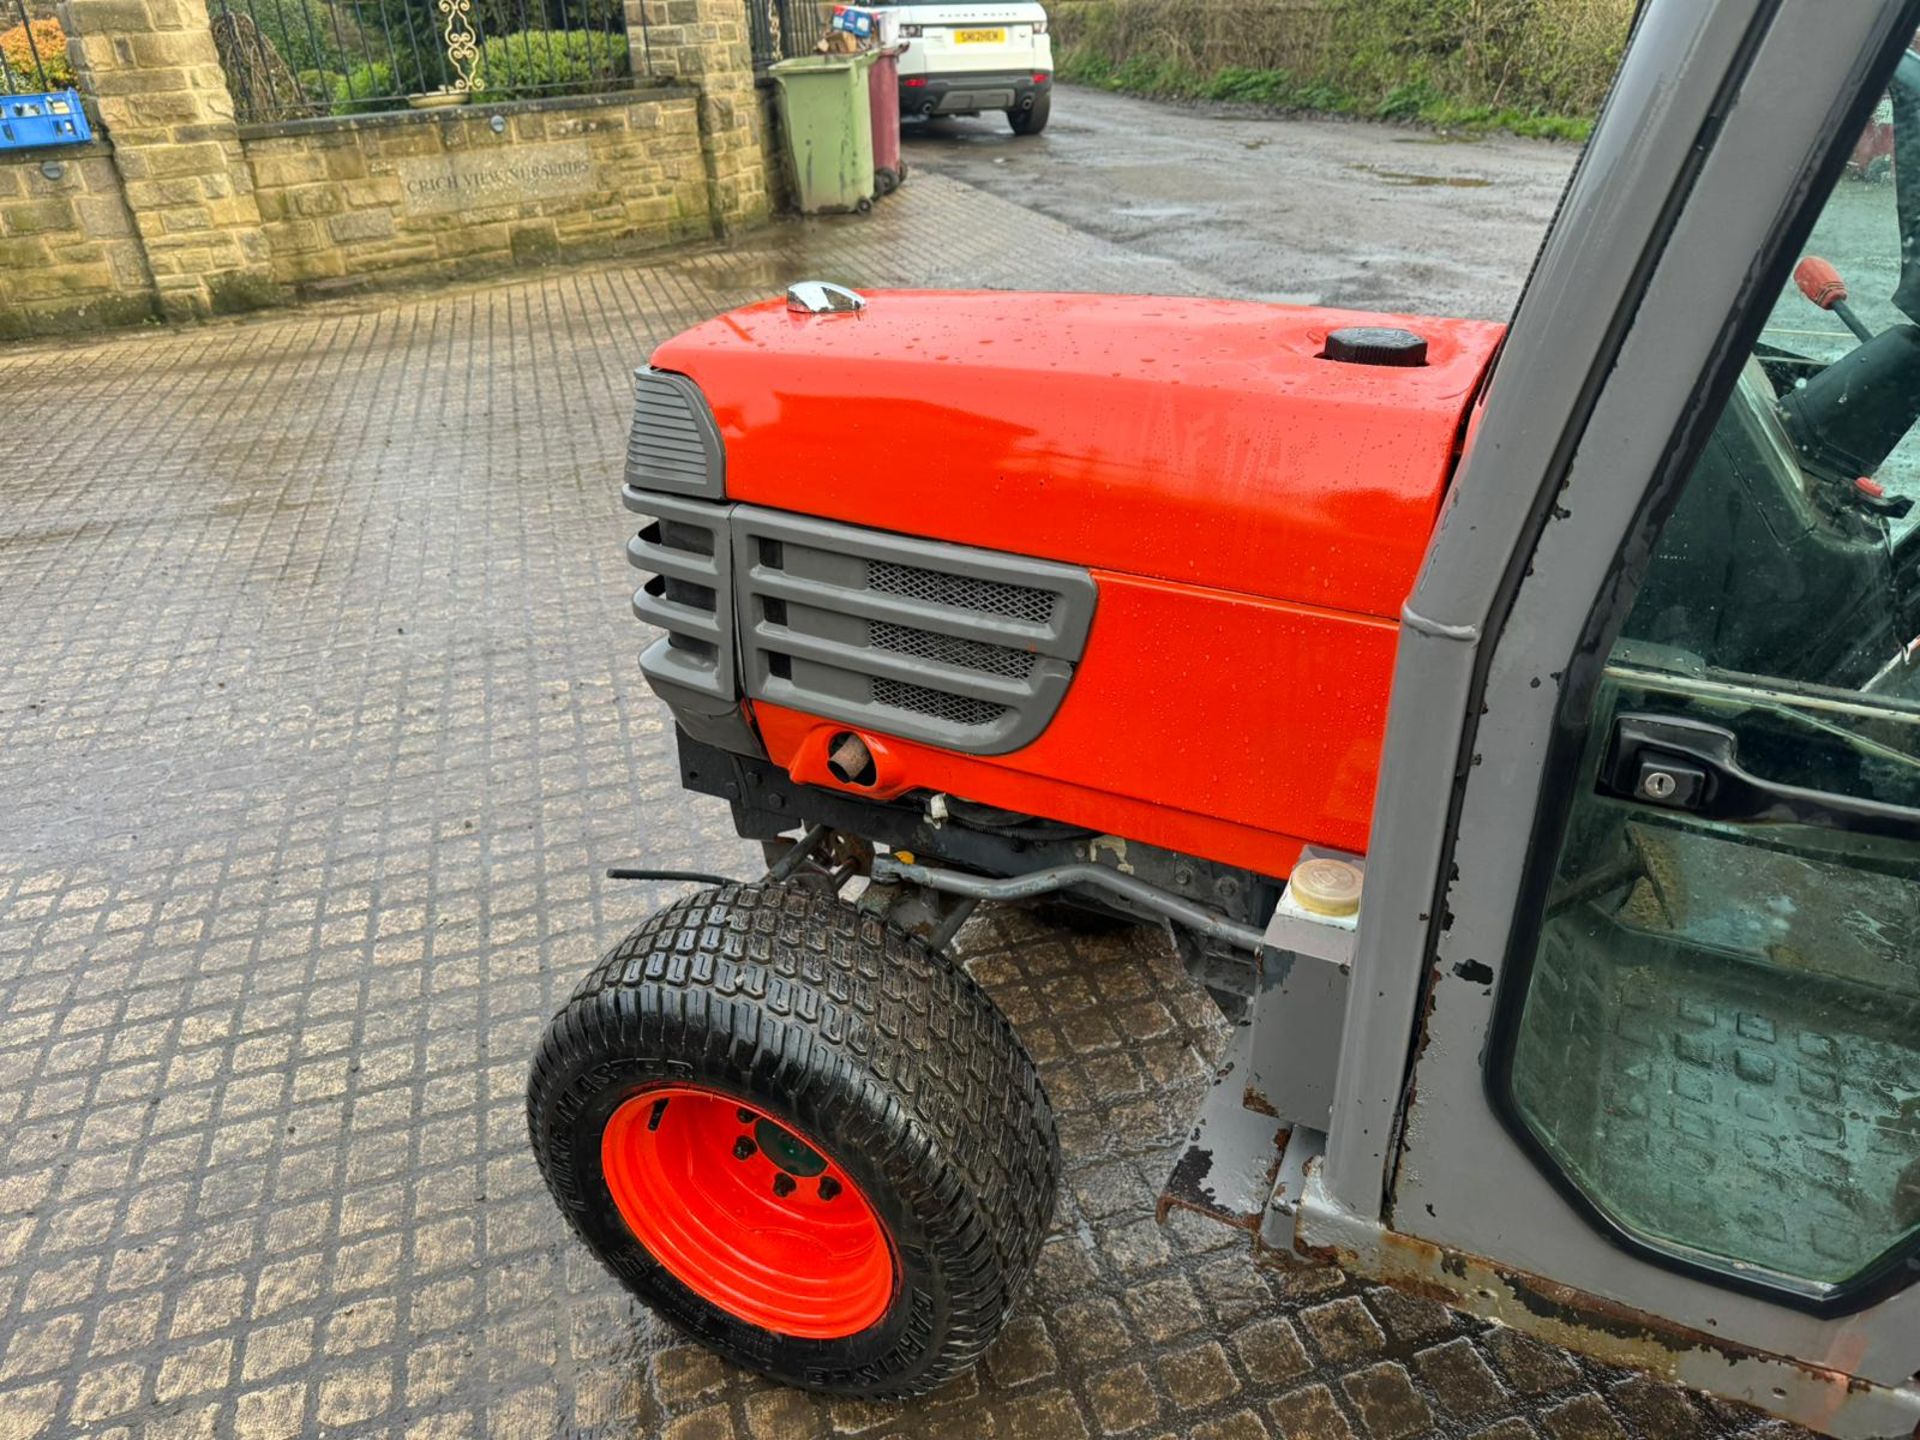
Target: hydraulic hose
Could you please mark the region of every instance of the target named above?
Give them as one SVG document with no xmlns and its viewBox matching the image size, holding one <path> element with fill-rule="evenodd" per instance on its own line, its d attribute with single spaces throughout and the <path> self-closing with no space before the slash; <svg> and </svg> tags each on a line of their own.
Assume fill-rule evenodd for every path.
<svg viewBox="0 0 1920 1440">
<path fill-rule="evenodd" d="M 903 881 L 943 892 L 986 900 L 1024 900 L 1079 886 L 1104 889 L 1187 928 L 1255 954 L 1264 943 L 1261 931 L 1230 921 L 1148 883 L 1096 864 L 1078 863 L 1046 867 L 1012 878 L 992 879 L 953 870 L 900 861 L 890 856 L 875 856 L 872 875 L 879 881 Z"/>
</svg>

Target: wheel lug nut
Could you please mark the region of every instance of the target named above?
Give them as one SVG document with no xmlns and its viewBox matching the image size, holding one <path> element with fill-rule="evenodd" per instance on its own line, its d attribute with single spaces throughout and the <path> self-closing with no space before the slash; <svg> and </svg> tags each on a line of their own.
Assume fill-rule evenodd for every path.
<svg viewBox="0 0 1920 1440">
<path fill-rule="evenodd" d="M 818 1194 L 820 1199 L 824 1201 L 832 1201 L 840 1192 L 842 1187 L 838 1181 L 831 1176 L 823 1176 L 820 1180 L 818 1186 Z"/>
<path fill-rule="evenodd" d="M 781 1172 L 774 1177 L 772 1190 L 777 1197 L 784 1198 L 792 1193 L 797 1187 L 793 1177 L 785 1173 Z"/>
<path fill-rule="evenodd" d="M 753 1111 L 744 1107 L 737 1108 L 737 1117 L 742 1124 L 752 1124 L 757 1117 Z"/>
<path fill-rule="evenodd" d="M 743 1161 L 749 1158 L 755 1153 L 756 1147 L 752 1139 L 746 1136 L 739 1136 L 734 1143 L 733 1152 L 736 1159 Z"/>
</svg>

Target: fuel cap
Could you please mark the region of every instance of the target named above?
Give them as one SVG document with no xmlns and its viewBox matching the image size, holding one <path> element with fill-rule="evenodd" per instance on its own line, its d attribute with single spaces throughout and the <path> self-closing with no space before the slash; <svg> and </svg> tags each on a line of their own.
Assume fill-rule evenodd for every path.
<svg viewBox="0 0 1920 1440">
<path fill-rule="evenodd" d="M 1341 363 L 1396 367 L 1420 367 L 1426 364 L 1428 347 L 1425 339 L 1407 330 L 1393 327 L 1356 326 L 1338 329 L 1328 333 L 1323 357 Z"/>
</svg>

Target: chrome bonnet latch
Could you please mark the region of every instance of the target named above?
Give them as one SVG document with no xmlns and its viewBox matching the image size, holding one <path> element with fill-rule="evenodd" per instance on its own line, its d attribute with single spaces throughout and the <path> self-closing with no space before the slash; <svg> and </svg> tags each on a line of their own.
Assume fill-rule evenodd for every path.
<svg viewBox="0 0 1920 1440">
<path fill-rule="evenodd" d="M 829 282 L 809 280 L 794 283 L 786 290 L 786 305 L 790 312 L 810 314 L 859 312 L 866 307 L 866 300 L 852 289 Z"/>
</svg>

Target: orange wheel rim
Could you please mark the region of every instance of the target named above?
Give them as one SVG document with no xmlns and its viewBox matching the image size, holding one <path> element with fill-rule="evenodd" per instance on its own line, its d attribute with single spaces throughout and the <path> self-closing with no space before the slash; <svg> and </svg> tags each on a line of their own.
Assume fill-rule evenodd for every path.
<svg viewBox="0 0 1920 1440">
<path fill-rule="evenodd" d="M 619 1105 L 602 1132 L 602 1165 L 610 1193 L 625 1222 L 657 1262 L 700 1297 L 741 1321 L 794 1338 L 839 1339 L 865 1331 L 886 1313 L 895 1292 L 895 1262 L 887 1236 L 866 1197 L 837 1164 L 790 1126 L 730 1096 L 699 1087 L 671 1086 L 645 1090 Z"/>
</svg>

